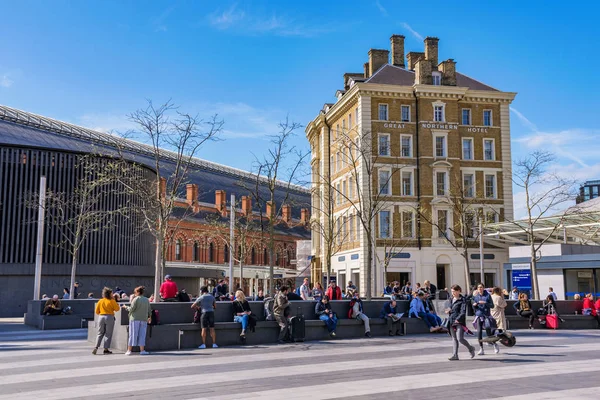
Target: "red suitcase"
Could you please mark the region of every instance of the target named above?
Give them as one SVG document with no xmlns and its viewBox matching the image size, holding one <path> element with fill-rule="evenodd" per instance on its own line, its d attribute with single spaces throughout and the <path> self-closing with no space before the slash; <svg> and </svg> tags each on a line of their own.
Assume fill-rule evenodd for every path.
<svg viewBox="0 0 600 400">
<path fill-rule="evenodd" d="M 556 314 L 546 315 L 546 328 L 549 329 L 558 329 L 559 320 L 557 315 Z"/>
</svg>

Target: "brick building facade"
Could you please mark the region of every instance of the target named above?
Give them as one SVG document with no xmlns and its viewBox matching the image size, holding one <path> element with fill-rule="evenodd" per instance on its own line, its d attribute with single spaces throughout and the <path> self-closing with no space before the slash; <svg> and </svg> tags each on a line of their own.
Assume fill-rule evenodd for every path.
<svg viewBox="0 0 600 400">
<path fill-rule="evenodd" d="M 516 93 L 502 92 L 456 71 L 456 61 L 449 59 L 438 63 L 438 38 L 425 38 L 425 52 L 409 52 L 404 58 L 404 36 L 392 35 L 390 51 L 370 49 L 363 73 L 344 73 L 344 87 L 336 93 L 337 102 L 325 105 L 317 117 L 307 125 L 306 133 L 311 149 L 313 219 L 324 226 L 329 203 L 335 218 L 335 229 L 344 232 L 344 240 L 331 261 L 334 275 L 342 285 L 350 279 L 364 289 L 366 281 L 365 266 L 368 246 L 364 228 L 357 217 L 362 193 L 372 193 L 371 202 L 376 196 L 380 204 L 374 228 L 379 267 L 373 269 L 374 295 L 382 292 L 384 282 L 394 280 L 418 282 L 428 279 L 440 287 L 448 287 L 454 283 L 465 284 L 464 260 L 444 236 L 458 223 L 451 193 L 458 193 L 470 201 L 475 223 L 479 216 L 490 222 L 513 218 L 509 107 Z M 502 264 L 509 258 L 505 250 L 486 246 L 483 260 L 487 285 L 499 284 Z M 314 274 L 321 275 L 325 265 L 324 238 L 313 229 Z M 369 148 L 370 158 L 361 162 L 343 143 L 357 141 L 356 150 Z M 478 276 L 480 254 L 471 254 L 469 269 Z M 386 247 L 389 239 L 397 239 L 398 248 L 392 257 Z M 385 277 L 381 265 L 386 256 L 390 260 Z"/>
</svg>

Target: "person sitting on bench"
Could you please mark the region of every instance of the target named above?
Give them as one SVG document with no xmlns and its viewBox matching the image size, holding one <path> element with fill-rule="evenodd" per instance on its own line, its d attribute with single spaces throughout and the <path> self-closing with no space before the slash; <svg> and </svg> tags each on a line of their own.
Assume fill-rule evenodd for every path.
<svg viewBox="0 0 600 400">
<path fill-rule="evenodd" d="M 424 303 L 425 293 L 421 291 L 419 291 L 412 300 L 410 304 L 409 316 L 417 318 L 423 320 L 428 327 L 432 333 L 440 331 L 442 328 L 437 321 L 435 317 L 431 314 L 426 312 Z"/>
<path fill-rule="evenodd" d="M 335 313 L 331 308 L 331 304 L 329 303 L 329 299 L 326 294 L 321 300 L 316 303 L 315 309 L 315 313 L 320 320 L 324 322 L 328 330 L 331 337 L 335 337 L 336 335 L 337 317 Z"/>
<path fill-rule="evenodd" d="M 514 303 L 513 307 L 514 307 L 518 315 L 524 318 L 529 318 L 529 329 L 534 329 L 533 325 L 536 315 L 531 306 L 531 304 L 526 293 L 520 293 L 518 301 Z"/>
<path fill-rule="evenodd" d="M 402 314 L 397 313 L 397 303 L 395 299 L 393 299 L 390 301 L 385 303 L 380 313 L 380 317 L 386 320 L 388 329 L 389 336 L 393 336 L 394 334 L 399 336 L 401 335 L 400 328 L 400 321 Z"/>
<path fill-rule="evenodd" d="M 249 303 L 246 299 L 244 292 L 241 290 L 237 290 L 235 294 L 235 301 L 233 301 L 234 321 L 242 324 L 242 330 L 240 336 L 242 340 L 245 339 L 246 330 L 249 326 L 250 321 L 251 309 Z"/>
<path fill-rule="evenodd" d="M 62 310 L 61 303 L 59 299 L 58 295 L 55 294 L 52 298 L 47 300 L 44 307 L 43 314 L 46 315 L 60 315 L 62 314 Z"/>
</svg>

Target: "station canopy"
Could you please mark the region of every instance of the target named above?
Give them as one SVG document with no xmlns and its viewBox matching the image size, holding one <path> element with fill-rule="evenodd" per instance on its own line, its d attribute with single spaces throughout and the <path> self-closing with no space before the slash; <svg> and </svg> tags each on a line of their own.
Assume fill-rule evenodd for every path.
<svg viewBox="0 0 600 400">
<path fill-rule="evenodd" d="M 546 217 L 533 218 L 533 233 L 537 241 L 542 241 L 550 235 L 546 243 L 554 243 L 588 245 L 600 245 L 600 198 L 595 198 L 570 207 L 563 211 Z M 504 248 L 529 244 L 528 236 L 529 224 L 527 219 L 489 224 L 485 225 L 483 234 L 485 243 Z"/>
</svg>

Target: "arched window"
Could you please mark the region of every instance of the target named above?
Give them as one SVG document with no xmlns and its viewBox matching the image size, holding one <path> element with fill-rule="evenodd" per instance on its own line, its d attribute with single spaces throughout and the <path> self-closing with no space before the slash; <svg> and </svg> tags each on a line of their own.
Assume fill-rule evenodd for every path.
<svg viewBox="0 0 600 400">
<path fill-rule="evenodd" d="M 175 249 L 175 258 L 177 261 L 181 261 L 182 259 L 182 242 L 181 240 L 177 240 L 176 242 Z"/>
<path fill-rule="evenodd" d="M 193 261 L 198 262 L 199 260 L 199 245 L 197 241 L 195 241 L 193 245 Z"/>
<path fill-rule="evenodd" d="M 214 262 L 214 244 L 211 242 L 209 245 L 209 262 Z"/>
<path fill-rule="evenodd" d="M 252 247 L 251 252 L 251 264 L 256 264 L 256 258 L 255 249 L 256 248 Z"/>
<path fill-rule="evenodd" d="M 229 249 L 228 245 L 225 245 L 224 248 L 224 261 L 225 263 L 229 262 Z"/>
</svg>

